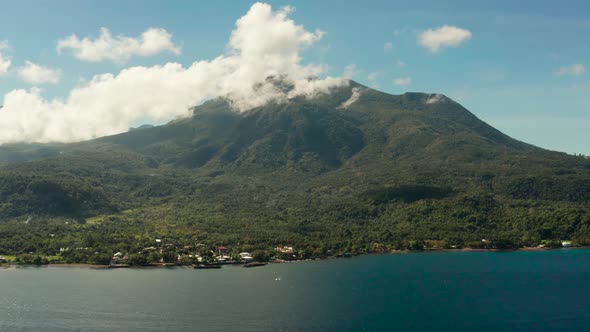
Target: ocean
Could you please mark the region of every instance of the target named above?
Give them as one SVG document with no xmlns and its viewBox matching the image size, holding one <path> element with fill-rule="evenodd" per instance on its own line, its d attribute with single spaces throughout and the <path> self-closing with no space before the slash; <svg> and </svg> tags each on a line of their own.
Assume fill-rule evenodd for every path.
<svg viewBox="0 0 590 332">
<path fill-rule="evenodd" d="M 135 331 L 425 331 L 588 331 L 590 324 L 590 249 L 564 249 L 537 252 L 443 252 L 371 255 L 344 259 L 277 264 L 247 269 L 239 266 L 225 266 L 219 270 L 195 270 L 190 268 L 95 269 L 67 267 L 46 267 L 0 268 L 0 331 L 99 331 L 110 330 Z"/>
</svg>

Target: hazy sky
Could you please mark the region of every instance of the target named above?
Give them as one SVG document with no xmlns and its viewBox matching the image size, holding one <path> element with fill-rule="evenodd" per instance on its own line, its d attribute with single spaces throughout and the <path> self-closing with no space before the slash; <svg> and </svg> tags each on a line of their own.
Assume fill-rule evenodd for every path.
<svg viewBox="0 0 590 332">
<path fill-rule="evenodd" d="M 482 119 L 515 138 L 546 148 L 574 153 L 590 154 L 590 67 L 590 45 L 587 33 L 590 29 L 590 5 L 585 1 L 354 1 L 270 1 L 271 13 L 262 7 L 252 11 L 254 2 L 236 1 L 22 1 L 3 4 L 0 19 L 0 99 L 5 106 L 0 112 L 0 141 L 30 140 L 74 140 L 88 138 L 79 131 L 90 132 L 95 136 L 117 132 L 144 121 L 161 122 L 184 113 L 173 108 L 215 96 L 215 90 L 194 93 L 210 82 L 224 93 L 233 93 L 240 105 L 251 98 L 251 91 L 241 90 L 234 82 L 254 82 L 260 78 L 255 71 L 284 73 L 296 80 L 310 73 L 332 78 L 348 76 L 362 83 L 393 94 L 414 91 L 443 93 L 462 104 Z M 326 80 L 322 86 L 307 86 L 301 80 L 300 93 L 309 93 L 339 82 Z M 235 26 L 240 17 L 245 17 L 242 26 Z"/>
</svg>

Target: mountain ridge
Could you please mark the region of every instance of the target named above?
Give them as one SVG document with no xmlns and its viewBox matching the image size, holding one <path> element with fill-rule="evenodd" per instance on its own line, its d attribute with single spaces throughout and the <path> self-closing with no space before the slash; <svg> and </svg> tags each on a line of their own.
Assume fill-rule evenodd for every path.
<svg viewBox="0 0 590 332">
<path fill-rule="evenodd" d="M 0 230 L 32 216 L 49 224 L 66 219 L 90 226 L 67 230 L 82 246 L 88 233 L 112 231 L 127 239 L 131 228 L 142 233 L 180 239 L 195 236 L 214 243 L 263 245 L 293 243 L 310 247 L 366 247 L 374 243 L 402 247 L 410 241 L 436 240 L 455 245 L 464 245 L 482 238 L 493 239 L 517 246 L 564 238 L 590 244 L 590 163 L 587 159 L 547 150 L 513 139 L 485 123 L 459 104 L 440 94 L 414 93 L 391 95 L 371 89 L 352 81 L 349 85 L 312 98 L 297 97 L 285 102 L 274 102 L 240 113 L 233 110 L 228 99 L 214 99 L 194 108 L 192 116 L 162 125 L 72 144 L 12 145 L 0 147 Z M 130 237 L 129 243 L 118 241 L 119 245 L 130 248 L 140 244 Z"/>
</svg>

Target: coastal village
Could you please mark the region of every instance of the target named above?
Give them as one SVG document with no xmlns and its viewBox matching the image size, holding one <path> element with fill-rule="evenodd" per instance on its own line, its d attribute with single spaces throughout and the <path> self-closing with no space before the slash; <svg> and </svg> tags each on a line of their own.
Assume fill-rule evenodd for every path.
<svg viewBox="0 0 590 332">
<path fill-rule="evenodd" d="M 162 239 L 155 239 L 159 247 L 153 246 L 144 248 L 141 252 L 136 254 L 147 258 L 147 260 L 137 259 L 137 256 L 130 255 L 119 252 L 115 253 L 111 258 L 109 266 L 116 267 L 122 267 L 140 265 L 161 266 L 191 265 L 195 268 L 204 268 L 219 267 L 226 264 L 242 264 L 247 267 L 261 266 L 270 261 L 277 262 L 281 262 L 297 260 L 294 248 L 290 246 L 276 247 L 273 256 L 268 256 L 266 252 L 262 251 L 248 252 L 239 252 L 225 246 L 220 246 L 213 250 L 203 250 L 205 244 L 198 244 L 195 246 L 186 245 L 181 248 L 177 248 L 170 244 L 161 245 Z M 177 253 L 175 258 L 173 253 Z"/>
<path fill-rule="evenodd" d="M 411 243 L 409 249 L 400 250 L 374 243 L 370 250 L 347 252 L 329 250 L 322 256 L 310 254 L 300 250 L 296 250 L 293 246 L 278 246 L 269 250 L 256 250 L 251 252 L 243 251 L 238 247 L 219 246 L 211 247 L 201 243 L 178 246 L 156 237 L 152 246 L 146 247 L 137 252 L 118 251 L 110 254 L 96 252 L 88 253 L 92 248 L 60 248 L 60 255 L 48 256 L 37 255 L 32 252 L 14 256 L 0 255 L 0 266 L 15 265 L 45 265 L 49 264 L 62 265 L 88 265 L 112 268 L 138 267 L 145 266 L 158 267 L 191 266 L 197 269 L 219 268 L 223 265 L 242 265 L 246 267 L 264 266 L 268 263 L 280 263 L 296 261 L 343 257 L 349 257 L 366 254 L 400 253 L 415 251 L 435 251 L 446 250 L 450 251 L 461 250 L 465 251 L 482 250 L 490 251 L 513 250 L 541 250 L 577 247 L 579 246 L 570 240 L 556 241 L 544 241 L 535 247 L 515 248 L 502 248 L 492 241 L 483 238 L 478 245 L 465 248 L 456 246 L 443 247 L 440 241 L 430 241 Z M 68 261 L 67 256 L 73 253 L 85 253 L 88 258 L 83 263 Z"/>
<path fill-rule="evenodd" d="M 89 253 L 92 249 L 87 247 L 71 248 L 60 248 L 58 255 L 50 256 L 37 255 L 33 252 L 26 253 L 14 256 L 0 256 L 0 265 L 14 264 L 19 265 L 31 265 L 64 264 L 69 265 L 81 263 L 68 261 L 67 257 L 73 253 L 84 253 L 87 257 L 85 265 L 92 265 L 116 268 L 139 266 L 192 266 L 196 268 L 217 267 L 228 264 L 241 265 L 247 267 L 262 266 L 269 262 L 283 262 L 299 260 L 303 259 L 292 246 L 279 246 L 271 250 L 256 250 L 252 252 L 241 251 L 240 248 L 223 246 L 211 247 L 201 243 L 180 246 L 169 243 L 160 238 L 156 238 L 153 245 L 134 252 L 119 251 L 109 254 L 97 252 Z"/>
</svg>

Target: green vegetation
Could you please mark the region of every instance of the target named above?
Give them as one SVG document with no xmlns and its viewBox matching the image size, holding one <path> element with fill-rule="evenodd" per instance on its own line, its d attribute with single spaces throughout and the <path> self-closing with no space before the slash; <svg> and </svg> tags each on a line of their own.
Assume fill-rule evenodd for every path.
<svg viewBox="0 0 590 332">
<path fill-rule="evenodd" d="M 128 254 L 131 264 L 140 265 L 157 261 L 176 262 L 178 257 L 198 253 L 207 260 L 220 244 L 229 247 L 233 256 L 244 250 L 255 254 L 258 261 L 278 256 L 272 247 L 294 245 L 297 258 L 403 249 L 420 250 L 427 248 L 513 248 L 542 244 L 555 245 L 566 239 L 577 245 L 590 245 L 590 159 L 545 150 L 514 140 L 491 127 L 446 97 L 430 103 L 432 95 L 416 93 L 392 96 L 351 83 L 362 90 L 360 99 L 345 109 L 338 107 L 351 96 L 351 86 L 313 100 L 295 99 L 287 103 L 272 104 L 240 114 L 232 111 L 224 100 L 214 100 L 194 109 L 194 117 L 81 143 L 54 145 L 11 145 L 0 147 L 0 255 L 54 256 L 55 261 L 105 264 L 116 251 Z M 156 245 L 155 238 L 170 246 L 160 252 L 147 252 L 143 249 Z"/>
</svg>

